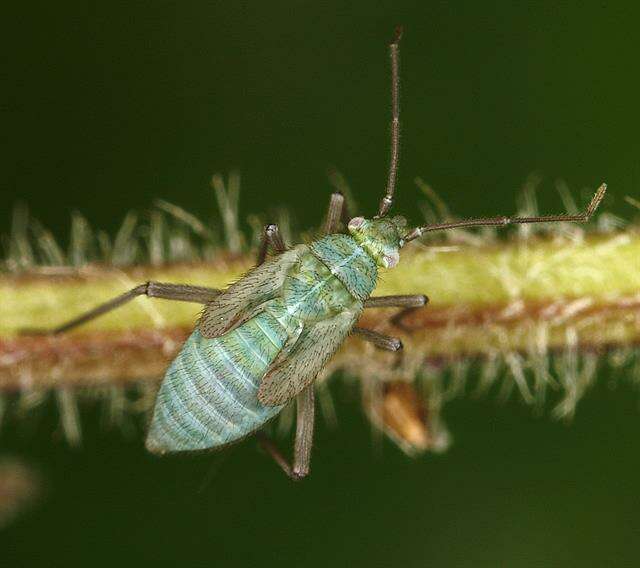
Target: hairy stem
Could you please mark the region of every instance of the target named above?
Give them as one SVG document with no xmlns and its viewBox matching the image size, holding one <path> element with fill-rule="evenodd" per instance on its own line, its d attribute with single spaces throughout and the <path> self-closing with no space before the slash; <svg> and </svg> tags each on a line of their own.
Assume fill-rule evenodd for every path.
<svg viewBox="0 0 640 568">
<path fill-rule="evenodd" d="M 479 355 L 488 357 L 516 353 L 529 359 L 538 354 L 571 347 L 586 350 L 635 345 L 640 342 L 640 235 L 630 228 L 623 232 L 579 238 L 530 238 L 508 242 L 465 244 L 442 248 L 421 246 L 406 252 L 398 268 L 383 273 L 377 295 L 424 293 L 431 298 L 428 306 L 407 315 L 393 332 L 405 341 L 405 357 L 422 361 L 453 361 Z M 0 389 L 107 384 L 146 379 L 157 379 L 197 320 L 201 308 L 193 304 L 141 298 L 74 331 L 57 337 L 20 336 L 21 329 L 48 328 L 59 324 L 147 280 L 179 282 L 223 288 L 251 266 L 251 256 L 229 258 L 221 253 L 213 262 L 159 266 L 137 266 L 126 270 L 92 264 L 78 269 L 51 270 L 0 276 Z M 352 338 L 330 367 L 344 367 L 358 373 L 363 367 L 348 362 L 368 346 Z M 393 328 L 389 320 L 394 310 L 372 308 L 363 315 L 360 325 L 381 330 Z M 374 361 L 385 361 L 386 354 L 374 353 Z"/>
</svg>

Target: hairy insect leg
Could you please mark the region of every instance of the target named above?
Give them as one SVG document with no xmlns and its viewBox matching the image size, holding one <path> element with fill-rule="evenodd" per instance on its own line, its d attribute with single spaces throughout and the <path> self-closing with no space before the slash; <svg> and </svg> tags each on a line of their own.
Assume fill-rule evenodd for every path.
<svg viewBox="0 0 640 568">
<path fill-rule="evenodd" d="M 291 479 L 298 480 L 307 476 L 310 470 L 311 450 L 312 450 L 315 417 L 315 394 L 313 384 L 303 390 L 296 398 L 297 411 L 296 432 L 293 467 L 289 463 L 269 436 L 263 431 L 259 431 L 256 435 L 261 446 Z"/>
<path fill-rule="evenodd" d="M 256 433 L 256 437 L 262 449 L 270 455 L 287 476 L 293 478 L 292 472 L 292 468 L 275 443 L 269 436 L 267 433 L 261 430 Z"/>
<path fill-rule="evenodd" d="M 70 330 L 84 324 L 121 306 L 139 296 L 177 301 L 182 301 L 205 304 L 217 296 L 221 291 L 217 289 L 183 284 L 177 284 L 149 281 L 136 287 L 57 327 L 47 330 L 36 329 L 32 330 L 23 330 L 22 334 L 51 335 L 56 335 Z"/>
<path fill-rule="evenodd" d="M 338 193 L 343 196 L 349 195 L 350 190 L 349 186 L 340 172 L 333 168 L 329 168 L 327 173 L 330 183 L 334 188 L 334 193 Z M 351 218 L 349 207 L 346 197 L 345 196 L 341 214 L 341 221 L 346 227 Z"/>
<path fill-rule="evenodd" d="M 346 210 L 346 205 L 344 195 L 340 192 L 333 192 L 331 195 L 328 208 L 325 222 L 323 228 L 324 234 L 331 234 L 337 231 L 340 223 L 342 220 L 344 223 L 344 218 Z"/>
<path fill-rule="evenodd" d="M 365 301 L 365 308 L 403 307 L 404 309 L 395 314 L 390 321 L 397 327 L 404 329 L 403 319 L 410 313 L 427 305 L 429 300 L 427 296 L 423 295 L 393 295 L 387 296 L 372 297 Z"/>
<path fill-rule="evenodd" d="M 354 327 L 352 330 L 353 333 L 359 336 L 363 339 L 372 343 L 377 347 L 386 350 L 395 352 L 400 350 L 403 346 L 401 340 L 398 338 L 385 335 L 372 330 L 358 327 Z"/>
<path fill-rule="evenodd" d="M 381 308 L 392 307 L 415 308 L 423 307 L 429 302 L 429 298 L 424 295 L 414 294 L 416 295 L 395 295 L 371 297 L 364 302 L 364 308 Z"/>
<path fill-rule="evenodd" d="M 279 229 L 277 224 L 267 224 L 264 228 L 260 247 L 257 258 L 257 265 L 263 264 L 266 259 L 269 248 L 271 247 L 275 253 L 280 253 L 286 250 L 285 244 L 280 234 Z"/>
<path fill-rule="evenodd" d="M 312 383 L 297 395 L 296 401 L 297 407 L 297 417 L 296 436 L 294 448 L 294 456 L 293 479 L 301 479 L 307 476 L 310 470 L 311 453 L 313 444 L 313 439 L 315 419 L 315 397 L 314 384 Z"/>
</svg>

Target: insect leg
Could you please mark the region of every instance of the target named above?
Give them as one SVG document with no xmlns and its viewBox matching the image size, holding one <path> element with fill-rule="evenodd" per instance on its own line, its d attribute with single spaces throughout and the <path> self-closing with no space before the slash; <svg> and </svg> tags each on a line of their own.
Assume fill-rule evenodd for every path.
<svg viewBox="0 0 640 568">
<path fill-rule="evenodd" d="M 256 437 L 260 445 L 274 460 L 287 476 L 292 477 L 292 470 L 290 465 L 271 438 L 263 431 L 257 431 Z"/>
<path fill-rule="evenodd" d="M 358 327 L 354 327 L 352 330 L 354 334 L 358 335 L 363 339 L 372 343 L 379 348 L 395 352 L 402 349 L 403 345 L 400 339 L 382 334 L 372 330 Z"/>
<path fill-rule="evenodd" d="M 257 265 L 261 265 L 266 259 L 267 254 L 270 246 L 276 253 L 280 253 L 286 250 L 285 244 L 280 234 L 277 224 L 267 224 L 264 228 L 261 243 L 258 254 L 257 261 Z"/>
<path fill-rule="evenodd" d="M 415 308 L 425 306 L 429 300 L 426 295 L 396 295 L 372 297 L 366 300 L 364 304 L 364 308 L 375 308 L 394 307 Z"/>
<path fill-rule="evenodd" d="M 400 311 L 391 318 L 391 322 L 396 326 L 402 329 L 405 327 L 402 322 L 405 317 L 410 313 L 426 305 L 429 300 L 427 296 L 423 295 L 393 295 L 387 296 L 372 297 L 365 301 L 365 308 L 403 307 L 404 309 Z"/>
<path fill-rule="evenodd" d="M 323 228 L 323 232 L 326 234 L 331 234 L 337 231 L 341 220 L 343 220 L 343 216 L 345 209 L 345 200 L 344 195 L 340 192 L 333 192 L 331 195 L 326 218 Z"/>
<path fill-rule="evenodd" d="M 344 196 L 350 194 L 350 189 L 348 184 L 340 172 L 333 167 L 328 170 L 327 174 L 330 182 L 334 189 L 334 193 L 338 193 Z M 347 200 L 345 197 L 342 209 L 341 218 L 342 223 L 346 226 L 351 218 L 351 217 Z"/>
<path fill-rule="evenodd" d="M 294 450 L 294 460 L 293 473 L 292 477 L 295 479 L 301 479 L 308 475 L 310 469 L 311 453 L 313 443 L 315 404 L 315 397 L 314 384 L 312 383 L 297 395 L 296 401 L 297 407 L 297 415 L 296 436 Z"/>
<path fill-rule="evenodd" d="M 184 301 L 205 304 L 217 296 L 221 291 L 216 289 L 182 284 L 163 283 L 151 281 L 134 288 L 59 326 L 49 330 L 24 330 L 23 334 L 56 335 L 81 325 L 115 309 L 123 305 L 136 297 L 145 295 L 149 297 L 178 301 Z"/>
<path fill-rule="evenodd" d="M 307 476 L 309 472 L 314 429 L 315 399 L 314 385 L 312 384 L 303 390 L 296 398 L 297 411 L 296 434 L 294 450 L 294 463 L 292 467 L 269 436 L 263 431 L 259 431 L 256 436 L 261 447 L 269 454 L 285 473 L 289 477 L 294 480 L 298 480 Z"/>
</svg>

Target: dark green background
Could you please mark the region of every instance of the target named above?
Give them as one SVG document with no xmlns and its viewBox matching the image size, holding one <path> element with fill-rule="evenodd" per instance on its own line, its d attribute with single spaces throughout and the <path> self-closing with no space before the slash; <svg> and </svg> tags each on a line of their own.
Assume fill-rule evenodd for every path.
<svg viewBox="0 0 640 568">
<path fill-rule="evenodd" d="M 303 228 L 319 218 L 328 194 L 326 167 L 335 165 L 346 174 L 364 211 L 372 212 L 384 186 L 388 149 L 388 72 L 386 45 L 396 24 L 403 23 L 403 140 L 398 209 L 416 215 L 413 176 L 422 175 L 462 215 L 510 213 L 517 190 L 531 170 L 545 174 L 539 203 L 550 212 L 562 208 L 552 182 L 562 176 L 575 191 L 609 182 L 608 208 L 631 215 L 621 196 L 638 194 L 638 25 L 640 9 L 627 2 L 158 2 L 21 4 L 3 15 L 2 131 L 8 144 L 2 151 L 2 233 L 7 234 L 12 203 L 20 199 L 64 241 L 72 208 L 82 210 L 94 225 L 114 231 L 127 210 L 145 208 L 160 196 L 207 217 L 214 204 L 207 186 L 211 172 L 238 168 L 243 174 L 242 215 L 286 203 Z M 403 566 L 617 566 L 637 564 L 640 519 L 637 478 L 640 423 L 635 393 L 601 387 L 582 405 L 571 427 L 538 417 L 515 402 L 501 407 L 490 401 L 460 401 L 446 408 L 456 444 L 447 455 L 410 461 L 388 444 L 377 454 L 353 392 L 337 387 L 341 426 L 335 433 L 321 424 L 311 480 L 293 486 L 248 442 L 215 461 L 217 472 L 202 491 L 210 460 L 156 462 L 143 454 L 139 441 L 99 429 L 94 414 L 86 415 L 86 450 L 74 452 L 51 442 L 51 417 L 21 432 L 5 430 L 3 445 L 36 461 L 49 479 L 49 498 L 41 508 L 0 537 L 0 564 L 8 566 L 178 565 Z"/>
</svg>

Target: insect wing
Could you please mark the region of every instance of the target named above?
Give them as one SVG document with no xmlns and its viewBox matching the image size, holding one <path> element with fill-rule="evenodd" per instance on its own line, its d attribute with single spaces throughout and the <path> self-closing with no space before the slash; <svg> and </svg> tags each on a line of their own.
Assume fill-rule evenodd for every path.
<svg viewBox="0 0 640 568">
<path fill-rule="evenodd" d="M 339 348 L 349 333 L 359 316 L 359 312 L 347 311 L 313 325 L 303 330 L 295 344 L 289 349 L 285 349 L 274 362 L 263 378 L 258 391 L 258 399 L 264 406 L 273 406 L 285 404 L 316 379 L 317 375 Z"/>
<path fill-rule="evenodd" d="M 268 260 L 264 263 L 254 268 L 206 305 L 198 324 L 201 334 L 208 339 L 218 337 L 234 329 L 259 313 L 263 303 L 276 296 L 281 289 L 287 272 L 297 261 L 301 253 L 306 246 L 302 245 L 294 248 Z"/>
</svg>

